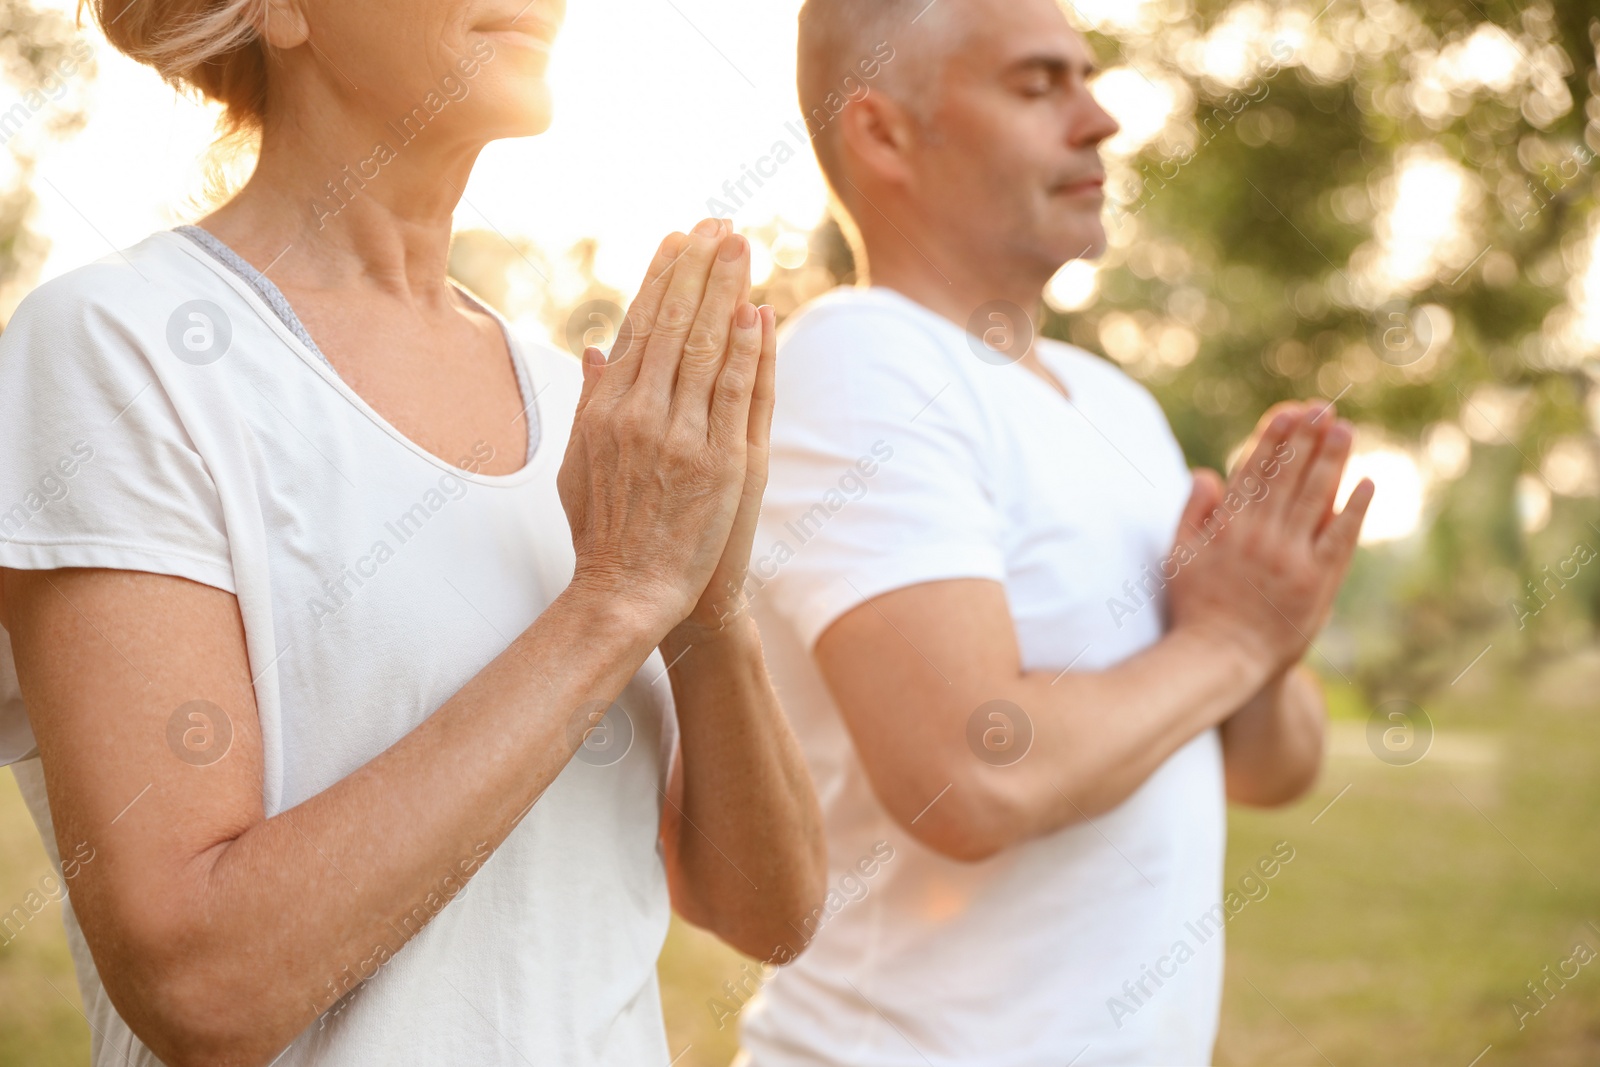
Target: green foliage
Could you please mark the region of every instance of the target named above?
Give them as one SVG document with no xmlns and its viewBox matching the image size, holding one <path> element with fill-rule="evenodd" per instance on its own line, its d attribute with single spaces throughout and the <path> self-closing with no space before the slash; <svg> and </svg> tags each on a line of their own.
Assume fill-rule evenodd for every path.
<svg viewBox="0 0 1600 1067">
<path fill-rule="evenodd" d="M 1600 23 L 1591 4 L 1438 3 L 1433 0 L 1336 0 L 1325 8 L 1177 0 L 1146 5 L 1144 22 L 1095 35 L 1106 67 L 1128 66 L 1178 95 L 1180 106 L 1162 134 L 1112 171 L 1111 248 L 1100 273 L 1098 300 L 1084 311 L 1052 315 L 1046 331 L 1116 356 L 1156 391 L 1193 463 L 1217 467 L 1272 402 L 1338 396 L 1341 413 L 1426 462 L 1428 428 L 1465 426 L 1475 439 L 1464 475 L 1434 478 L 1420 533 L 1364 553 L 1341 609 L 1351 654 L 1330 653 L 1367 677 L 1435 679 L 1448 667 L 1430 660 L 1430 651 L 1478 647 L 1508 626 L 1528 648 L 1571 646 L 1600 614 L 1599 566 L 1564 584 L 1537 625 L 1518 630 L 1511 602 L 1582 539 L 1600 552 L 1595 500 L 1559 477 L 1549 524 L 1533 536 L 1517 518 L 1518 479 L 1549 487 L 1553 449 L 1594 470 L 1600 367 L 1595 350 L 1572 341 L 1573 278 L 1587 268 L 1600 166 Z M 1429 196 L 1397 199 L 1397 175 L 1418 159 L 1463 182 L 1462 210 L 1451 234 L 1427 234 Z M 1244 76 L 1220 80 L 1214 68 L 1242 52 Z M 1385 255 L 1411 268 L 1398 278 L 1379 269 Z"/>
<path fill-rule="evenodd" d="M 92 75 L 92 70 L 73 62 L 72 50 L 77 36 L 73 24 L 59 11 L 35 6 L 25 0 L 0 0 L 0 75 L 18 94 L 46 91 L 53 106 L 64 82 L 58 72 L 71 68 L 79 78 Z M 18 123 L 8 113 L 0 117 L 0 140 L 11 152 L 18 172 L 10 187 L 0 188 L 0 286 L 27 284 L 49 248 L 45 239 L 26 228 L 36 201 L 30 186 L 34 163 L 26 148 L 27 138 L 18 136 Z M 61 137 L 81 126 L 85 115 L 76 107 L 51 106 L 48 113 L 37 117 L 45 134 Z"/>
</svg>

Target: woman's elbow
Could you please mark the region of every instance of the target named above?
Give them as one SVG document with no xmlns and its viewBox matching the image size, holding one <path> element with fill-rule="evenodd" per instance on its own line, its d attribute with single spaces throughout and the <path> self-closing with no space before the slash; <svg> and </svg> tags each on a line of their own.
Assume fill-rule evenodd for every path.
<svg viewBox="0 0 1600 1067">
<path fill-rule="evenodd" d="M 781 966 L 798 957 L 807 948 L 826 909 L 827 885 L 826 853 L 825 848 L 792 853 L 784 871 L 763 876 L 760 893 L 735 892 L 730 899 L 717 900 L 674 886 L 673 905 L 683 919 L 712 933 L 737 951 L 766 965 Z"/>
<path fill-rule="evenodd" d="M 218 993 L 204 988 L 205 983 L 196 976 L 162 973 L 135 983 L 106 977 L 106 989 L 116 1007 L 133 1032 L 167 1067 L 254 1063 L 255 1059 L 241 1054 L 249 1041 L 242 1020 L 233 1020 L 235 1013 Z"/>
<path fill-rule="evenodd" d="M 275 991 L 265 989 L 266 972 L 231 953 L 218 952 L 196 945 L 192 933 L 178 938 L 128 937 L 123 942 L 122 961 L 113 960 L 100 974 L 108 994 L 129 1028 L 168 1067 L 248 1067 L 269 1064 L 278 1051 L 263 1031 L 264 1003 Z M 308 999 L 305 1022 L 315 1014 Z"/>
</svg>

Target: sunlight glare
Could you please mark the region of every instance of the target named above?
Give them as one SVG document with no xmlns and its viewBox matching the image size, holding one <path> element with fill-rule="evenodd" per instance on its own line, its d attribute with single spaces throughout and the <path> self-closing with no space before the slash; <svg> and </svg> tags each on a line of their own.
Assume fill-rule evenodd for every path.
<svg viewBox="0 0 1600 1067">
<path fill-rule="evenodd" d="M 1472 456 L 1472 440 L 1457 424 L 1450 422 L 1439 422 L 1429 427 L 1423 436 L 1424 453 L 1429 476 L 1444 481 L 1453 481 L 1465 474 L 1470 465 Z"/>
<path fill-rule="evenodd" d="M 1417 531 L 1421 524 L 1425 479 L 1419 465 L 1409 452 L 1390 446 L 1380 446 L 1353 451 L 1338 493 L 1341 508 L 1361 479 L 1368 478 L 1374 482 L 1376 490 L 1359 538 L 1362 544 L 1375 544 L 1403 539 Z"/>
<path fill-rule="evenodd" d="M 1571 286 L 1571 301 L 1575 315 L 1571 330 L 1571 340 L 1581 353 L 1588 354 L 1600 348 L 1600 217 L 1591 227 L 1586 266 L 1582 273 L 1573 279 Z"/>
<path fill-rule="evenodd" d="M 1538 533 L 1548 525 L 1552 511 L 1552 498 L 1549 488 L 1538 478 L 1528 474 L 1522 474 L 1517 478 L 1515 494 L 1517 512 L 1523 531 L 1528 534 Z"/>
<path fill-rule="evenodd" d="M 1506 93 L 1518 82 L 1524 63 L 1518 45 L 1504 29 L 1491 23 L 1481 23 L 1468 39 L 1446 47 L 1439 55 L 1437 69 L 1443 81 L 1453 88 L 1482 87 L 1496 93 Z"/>
<path fill-rule="evenodd" d="M 1422 145 L 1404 153 L 1395 176 L 1389 206 L 1378 226 L 1378 248 L 1359 250 L 1354 260 L 1361 266 L 1368 299 L 1379 302 L 1392 293 L 1415 291 L 1433 280 L 1444 266 L 1472 256 L 1463 225 L 1463 214 L 1477 191 L 1466 171 L 1434 145 Z"/>
<path fill-rule="evenodd" d="M 772 250 L 764 240 L 753 234 L 745 233 L 751 248 L 751 285 L 759 287 L 771 280 L 776 266 Z"/>
<path fill-rule="evenodd" d="M 1048 284 L 1045 294 L 1046 303 L 1057 312 L 1066 313 L 1081 311 L 1093 304 L 1098 294 L 1098 266 L 1091 261 L 1079 259 L 1069 262 L 1060 269 Z"/>
<path fill-rule="evenodd" d="M 1102 73 L 1094 82 L 1094 95 L 1103 108 L 1112 115 L 1122 130 L 1102 146 L 1109 155 L 1125 157 L 1133 155 L 1159 135 L 1176 112 L 1180 102 L 1180 91 L 1166 80 L 1154 81 L 1131 67 L 1115 67 Z"/>
<path fill-rule="evenodd" d="M 1154 13 L 1152 9 L 1156 6 L 1152 0 L 1074 0 L 1064 5 L 1070 18 L 1079 28 L 1112 33 L 1137 29 L 1148 22 Z"/>
<path fill-rule="evenodd" d="M 1540 470 L 1544 480 L 1555 492 L 1568 497 L 1592 497 L 1600 494 L 1600 459 L 1597 455 L 1595 441 L 1583 435 L 1568 435 L 1559 439 L 1550 447 L 1541 464 Z"/>
</svg>

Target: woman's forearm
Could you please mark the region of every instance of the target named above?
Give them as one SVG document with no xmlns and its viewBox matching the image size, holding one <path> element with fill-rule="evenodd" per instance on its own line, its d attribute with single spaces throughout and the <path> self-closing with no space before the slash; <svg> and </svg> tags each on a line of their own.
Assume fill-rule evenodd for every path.
<svg viewBox="0 0 1600 1067">
<path fill-rule="evenodd" d="M 805 947 L 803 919 L 825 894 L 826 856 L 819 811 L 800 749 L 769 681 L 756 629 L 749 617 L 741 617 L 723 630 L 687 641 L 671 640 L 661 649 L 668 660 L 681 731 L 682 795 L 666 818 L 677 823 L 669 864 L 675 906 L 688 918 L 755 958 L 782 962 Z"/>
<path fill-rule="evenodd" d="M 139 965 L 158 999 L 178 1013 L 172 1022 L 191 1050 L 198 1034 L 210 1034 L 199 1056 L 206 1063 L 264 1062 L 360 979 L 374 973 L 457 894 L 569 761 L 583 735 L 572 728 L 574 708 L 615 697 L 648 655 L 653 635 L 580 592 L 569 591 L 458 693 L 396 745 L 326 791 L 215 846 L 188 865 L 186 883 L 173 888 L 170 923 L 147 940 L 161 947 Z"/>
</svg>

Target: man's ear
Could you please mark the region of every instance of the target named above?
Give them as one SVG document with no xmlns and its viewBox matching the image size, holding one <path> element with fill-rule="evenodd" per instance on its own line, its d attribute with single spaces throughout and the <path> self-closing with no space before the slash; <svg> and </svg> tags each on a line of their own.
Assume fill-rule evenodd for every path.
<svg viewBox="0 0 1600 1067">
<path fill-rule="evenodd" d="M 292 49 L 307 42 L 310 37 L 309 25 L 299 0 L 262 0 L 256 8 L 256 28 L 261 40 L 271 49 L 278 50 Z"/>
<path fill-rule="evenodd" d="M 915 148 L 919 128 L 913 117 L 903 105 L 880 92 L 871 92 L 861 99 L 850 102 L 835 120 L 839 125 L 838 134 L 848 170 L 857 170 L 879 182 L 895 185 L 909 184 L 915 175 L 910 155 Z"/>
</svg>

